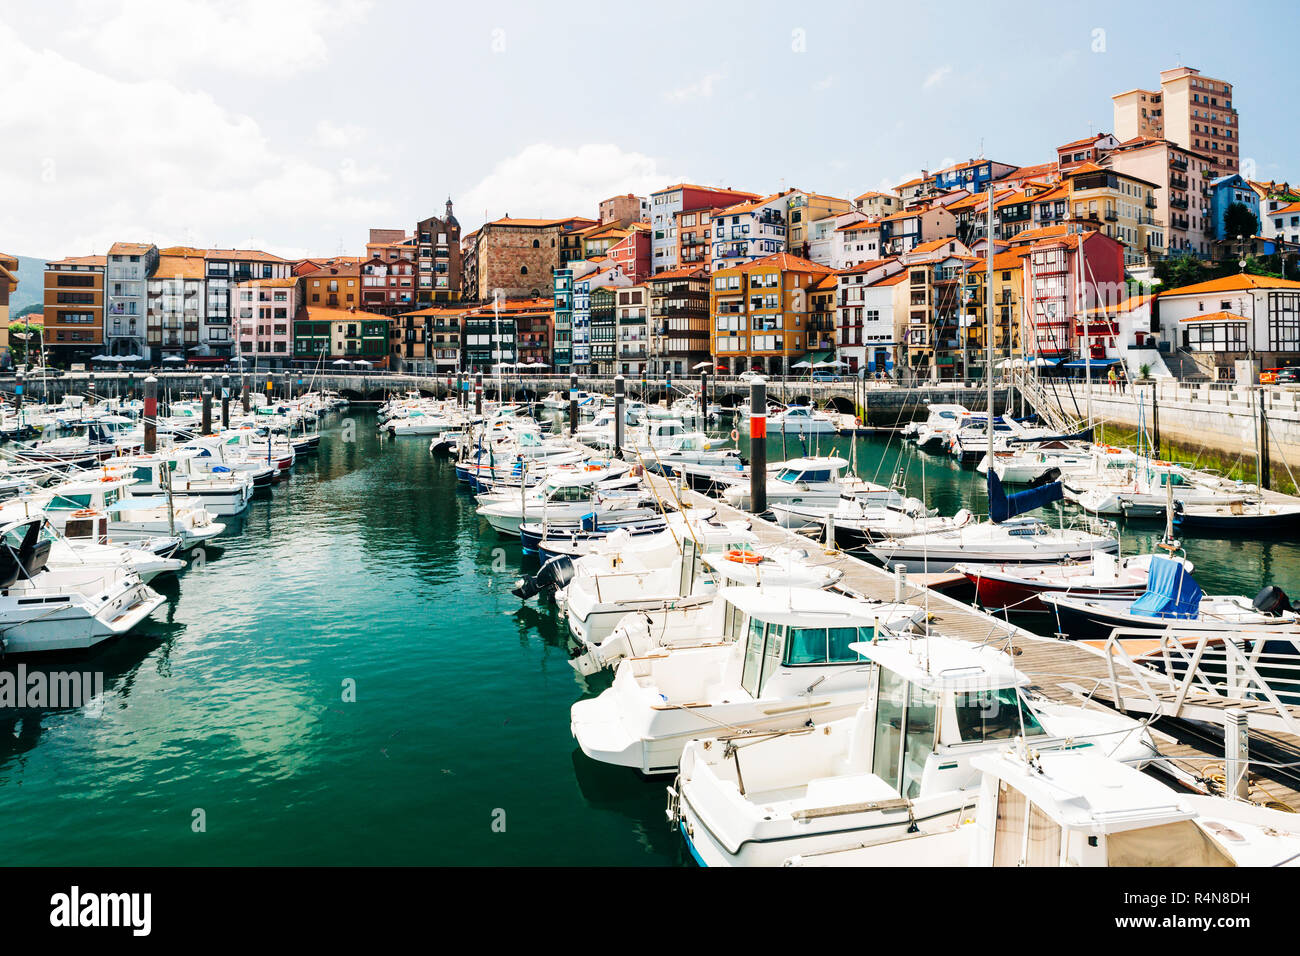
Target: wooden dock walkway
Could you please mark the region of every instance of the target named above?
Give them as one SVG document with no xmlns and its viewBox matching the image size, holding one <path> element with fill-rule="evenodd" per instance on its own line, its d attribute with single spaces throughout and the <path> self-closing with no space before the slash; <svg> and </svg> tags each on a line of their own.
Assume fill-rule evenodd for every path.
<svg viewBox="0 0 1300 956">
<path fill-rule="evenodd" d="M 898 599 L 926 609 L 934 632 L 974 643 L 995 645 L 1013 654 L 1015 666 L 1031 679 L 1029 691 L 1050 700 L 1111 709 L 1115 704 L 1106 652 L 1098 645 L 1040 636 L 916 582 L 934 576 L 910 575 Z M 832 566 L 844 573 L 838 587 L 870 599 L 894 602 L 899 582 L 892 573 L 845 552 L 827 549 L 824 543 L 789 530 L 659 476 L 647 474 L 643 478 L 661 500 L 685 506 L 712 508 L 721 520 L 747 520 L 762 546 L 799 546 L 807 551 L 812 564 Z M 1136 679 L 1127 678 L 1123 669 L 1118 669 L 1120 695 L 1134 717 L 1155 717 L 1150 730 L 1163 758 L 1156 767 L 1190 789 L 1212 793 L 1221 781 L 1224 758 L 1223 731 L 1158 714 L 1159 707 L 1140 706 L 1145 693 Z M 1250 727 L 1251 795 L 1254 801 L 1300 812 L 1300 738 L 1269 725 Z M 1183 712 L 1212 718 L 1225 707 L 1224 701 L 1194 691 L 1187 695 Z M 1297 767 L 1267 767 L 1261 765 L 1295 763 Z M 1231 705 L 1250 710 L 1249 703 Z"/>
</svg>

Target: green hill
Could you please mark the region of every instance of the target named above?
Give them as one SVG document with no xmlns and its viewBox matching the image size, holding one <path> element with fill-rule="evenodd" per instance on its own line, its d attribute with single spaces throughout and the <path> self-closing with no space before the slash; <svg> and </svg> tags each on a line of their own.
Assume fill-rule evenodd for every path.
<svg viewBox="0 0 1300 956">
<path fill-rule="evenodd" d="M 19 284 L 10 297 L 10 315 L 15 318 L 29 306 L 35 305 L 39 306 L 43 301 L 43 292 L 45 259 L 17 255 L 19 262 L 18 276 Z"/>
</svg>

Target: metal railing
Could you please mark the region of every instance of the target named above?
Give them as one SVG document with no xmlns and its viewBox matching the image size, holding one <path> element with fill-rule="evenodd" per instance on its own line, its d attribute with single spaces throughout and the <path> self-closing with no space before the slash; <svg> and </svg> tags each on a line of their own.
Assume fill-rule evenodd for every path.
<svg viewBox="0 0 1300 956">
<path fill-rule="evenodd" d="M 1281 627 L 1180 629 L 1175 621 L 1163 630 L 1115 628 L 1105 645 L 1108 688 L 1118 710 L 1139 709 L 1175 718 L 1214 719 L 1214 715 L 1236 707 L 1246 711 L 1248 726 L 1300 734 L 1300 630 Z"/>
</svg>

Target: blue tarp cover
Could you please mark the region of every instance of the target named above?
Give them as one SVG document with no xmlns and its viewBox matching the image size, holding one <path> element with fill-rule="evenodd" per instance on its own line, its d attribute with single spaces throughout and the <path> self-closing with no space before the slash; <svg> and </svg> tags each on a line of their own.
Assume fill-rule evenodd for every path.
<svg viewBox="0 0 1300 956">
<path fill-rule="evenodd" d="M 1164 557 L 1152 557 L 1150 564 L 1147 591 L 1130 606 L 1130 613 L 1139 616 L 1161 618 L 1195 618 L 1198 614 L 1199 605 L 1203 592 L 1183 563 Z"/>
<path fill-rule="evenodd" d="M 1061 483 L 1056 481 L 1007 496 L 994 469 L 990 467 L 987 473 L 987 481 L 990 520 L 995 523 L 1001 523 L 1011 518 L 1063 498 L 1063 489 Z"/>
</svg>

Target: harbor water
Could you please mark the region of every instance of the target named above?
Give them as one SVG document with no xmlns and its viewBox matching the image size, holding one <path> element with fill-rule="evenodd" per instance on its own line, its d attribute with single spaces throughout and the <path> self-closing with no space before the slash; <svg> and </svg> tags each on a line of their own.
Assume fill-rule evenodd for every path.
<svg viewBox="0 0 1300 956">
<path fill-rule="evenodd" d="M 536 564 L 481 522 L 449 459 L 429 455 L 427 438 L 391 439 L 377 434 L 372 413 L 327 417 L 318 457 L 300 459 L 290 480 L 268 491 L 177 579 L 157 581 L 168 602 L 137 632 L 92 652 L 38 662 L 50 670 L 103 672 L 103 699 L 84 709 L 4 711 L 0 719 L 0 852 L 11 865 L 417 864 L 672 865 L 686 862 L 680 839 L 664 822 L 665 782 L 585 759 L 569 734 L 569 707 L 608 685 L 608 675 L 584 680 L 569 667 L 564 628 L 552 604 L 520 601 L 509 592 L 517 575 Z M 983 477 L 944 458 L 910 451 L 894 436 L 800 443 L 769 438 L 769 459 L 816 451 L 855 455 L 861 476 L 887 483 L 902 458 L 908 489 L 948 515 L 963 507 L 984 511 Z M 1253 594 L 1267 582 L 1300 597 L 1300 548 L 1291 542 L 1191 541 L 1185 547 L 1206 592 Z M 1160 523 L 1121 526 L 1125 554 L 1148 548 L 1162 533 Z"/>
</svg>

